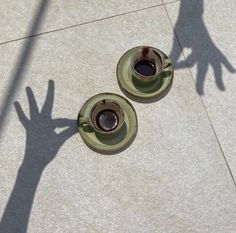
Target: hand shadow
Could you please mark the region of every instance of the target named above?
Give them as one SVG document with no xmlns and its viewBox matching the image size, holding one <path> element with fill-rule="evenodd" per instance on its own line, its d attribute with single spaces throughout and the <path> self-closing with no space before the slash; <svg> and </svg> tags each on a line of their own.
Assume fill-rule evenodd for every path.
<svg viewBox="0 0 236 233">
<path fill-rule="evenodd" d="M 170 57 L 175 65 L 175 68 L 178 69 L 192 67 L 197 64 L 197 70 L 196 87 L 199 94 L 202 95 L 204 94 L 204 81 L 209 66 L 212 66 L 215 78 L 216 86 L 223 92 L 225 88 L 222 77 L 222 67 L 225 66 L 228 71 L 232 73 L 236 71 L 230 63 L 225 56 L 216 46 L 212 40 L 210 36 L 204 23 L 203 17 L 204 7 L 204 0 L 180 0 L 180 6 L 178 19 L 177 19 L 174 30 L 176 34 L 173 40 L 173 45 Z M 187 58 L 187 65 L 185 61 L 178 61 L 182 52 L 179 48 L 179 44 L 181 45 L 182 49 L 186 48 L 190 48 L 192 52 Z"/>
<path fill-rule="evenodd" d="M 76 124 L 76 120 L 72 120 L 63 118 L 56 119 L 52 119 L 52 113 L 54 97 L 54 81 L 49 81 L 48 89 L 46 99 L 41 111 L 39 111 L 34 95 L 30 87 L 26 88 L 28 98 L 30 114 L 30 118 L 27 118 L 22 109 L 21 105 L 17 102 L 14 103 L 16 111 L 20 121 L 26 130 L 26 145 L 24 159 L 18 172 L 15 184 L 0 223 L 0 233 L 26 233 L 29 217 L 31 210 L 36 189 L 43 171 L 46 166 L 54 159 L 59 149 L 65 141 L 77 132 Z M 59 133 L 54 132 L 56 128 L 62 128 L 62 127 L 67 129 Z"/>
</svg>

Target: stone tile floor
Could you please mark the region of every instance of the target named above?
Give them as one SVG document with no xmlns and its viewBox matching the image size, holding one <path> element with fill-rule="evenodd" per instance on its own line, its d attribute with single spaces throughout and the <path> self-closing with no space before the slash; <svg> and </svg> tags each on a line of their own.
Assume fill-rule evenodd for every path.
<svg viewBox="0 0 236 233">
<path fill-rule="evenodd" d="M 169 232 L 211 232 L 236 233 L 236 189 L 235 185 L 236 169 L 236 95 L 234 94 L 236 73 L 235 44 L 236 4 L 234 0 L 223 1 L 219 0 L 139 1 L 74 1 L 23 1 L 7 1 L 1 4 L 0 37 L 0 54 L 1 74 L 0 97 L 0 214 L 1 218 L 0 233 L 49 232 Z M 139 129 L 136 139 L 130 147 L 122 153 L 110 156 L 100 155 L 88 149 L 76 131 L 75 122 L 78 112 L 84 102 L 94 94 L 108 91 L 123 95 L 117 84 L 116 75 L 116 65 L 121 55 L 130 48 L 141 44 L 147 44 L 161 49 L 171 56 L 175 67 L 175 74 L 173 86 L 167 96 L 159 101 L 151 104 L 142 104 L 131 101 L 137 112 L 139 123 Z M 69 127 L 65 133 L 58 130 L 63 127 Z"/>
</svg>

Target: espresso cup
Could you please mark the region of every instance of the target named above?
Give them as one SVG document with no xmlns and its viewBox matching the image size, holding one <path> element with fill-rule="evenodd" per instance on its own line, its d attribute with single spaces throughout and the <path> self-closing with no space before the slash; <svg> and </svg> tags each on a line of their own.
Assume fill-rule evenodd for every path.
<svg viewBox="0 0 236 233">
<path fill-rule="evenodd" d="M 159 50 L 152 47 L 147 46 L 143 46 L 142 48 L 141 46 L 131 60 L 131 66 L 133 73 L 133 77 L 142 82 L 151 82 L 157 79 L 159 74 L 164 70 L 166 66 L 165 61 L 163 55 Z"/>
<path fill-rule="evenodd" d="M 80 124 L 84 124 L 89 125 L 97 132 L 105 135 L 109 135 L 114 134 L 120 130 L 124 123 L 124 113 L 120 106 L 116 101 L 109 99 L 105 99 L 98 102 L 92 107 L 88 118 L 84 117 L 79 117 Z"/>
</svg>

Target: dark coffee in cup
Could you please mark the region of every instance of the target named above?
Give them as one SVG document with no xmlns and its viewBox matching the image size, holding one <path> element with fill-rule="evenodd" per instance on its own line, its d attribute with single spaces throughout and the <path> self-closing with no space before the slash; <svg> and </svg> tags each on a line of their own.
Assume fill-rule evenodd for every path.
<svg viewBox="0 0 236 233">
<path fill-rule="evenodd" d="M 94 104 L 90 111 L 89 118 L 87 118 L 81 117 L 80 120 L 81 124 L 84 124 L 92 126 L 96 132 L 106 135 L 112 134 L 118 132 L 121 127 L 123 126 L 124 120 L 124 113 L 122 109 L 119 104 L 115 101 L 111 99 L 104 99 Z"/>
<path fill-rule="evenodd" d="M 122 109 L 119 104 L 115 101 L 111 99 L 103 99 L 94 104 L 91 109 L 89 115 L 89 117 L 85 117 L 81 116 L 79 119 L 80 124 L 83 125 L 89 125 L 97 132 L 106 135 L 114 134 L 120 130 L 124 123 L 124 113 Z"/>
<path fill-rule="evenodd" d="M 110 131 L 114 130 L 117 126 L 119 122 L 119 120 L 117 115 L 114 111 L 107 109 L 109 110 L 104 110 L 99 113 L 96 119 L 97 120 L 97 124 L 100 129 L 104 131 Z"/>
<path fill-rule="evenodd" d="M 152 47 L 144 46 L 139 48 L 137 52 L 134 55 L 131 60 L 131 66 L 133 73 L 133 77 L 142 82 L 150 82 L 157 79 L 162 70 L 165 69 L 165 61 L 163 55 L 160 50 L 157 49 Z"/>
<path fill-rule="evenodd" d="M 150 76 L 155 75 L 156 71 L 156 67 L 154 63 L 152 61 L 146 60 L 142 60 L 138 62 L 137 62 L 134 67 L 137 72 L 138 73 L 144 76 Z"/>
</svg>

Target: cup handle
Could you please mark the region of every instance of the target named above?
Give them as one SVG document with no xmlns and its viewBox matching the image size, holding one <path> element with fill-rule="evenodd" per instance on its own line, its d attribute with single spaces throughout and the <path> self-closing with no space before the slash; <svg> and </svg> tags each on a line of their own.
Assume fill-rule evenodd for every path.
<svg viewBox="0 0 236 233">
<path fill-rule="evenodd" d="M 164 61 L 163 70 L 167 68 L 169 66 L 169 62 L 168 62 L 164 59 L 163 58 Z"/>
<path fill-rule="evenodd" d="M 79 119 L 79 124 L 84 125 L 91 125 L 91 122 L 89 118 L 82 116 L 80 116 Z"/>
<path fill-rule="evenodd" d="M 163 63 L 163 67 L 161 69 L 162 71 L 168 67 L 169 66 L 169 62 L 167 62 L 164 56 L 158 53 L 154 50 L 154 53 L 160 57 Z"/>
</svg>

